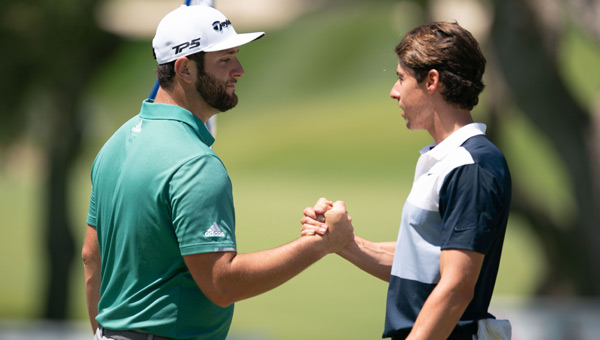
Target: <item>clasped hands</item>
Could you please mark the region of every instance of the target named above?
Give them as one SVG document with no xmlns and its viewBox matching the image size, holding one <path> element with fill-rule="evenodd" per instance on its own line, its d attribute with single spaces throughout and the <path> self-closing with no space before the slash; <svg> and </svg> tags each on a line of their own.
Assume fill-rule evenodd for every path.
<svg viewBox="0 0 600 340">
<path fill-rule="evenodd" d="M 302 225 L 301 232 L 301 236 L 317 236 L 321 237 L 327 241 L 331 253 L 336 253 L 340 251 L 349 243 L 354 239 L 354 229 L 351 223 L 352 220 L 348 213 L 344 202 L 340 201 L 332 202 L 324 198 L 320 198 L 317 202 L 314 207 L 308 207 L 304 209 L 304 215 L 301 221 Z"/>
</svg>

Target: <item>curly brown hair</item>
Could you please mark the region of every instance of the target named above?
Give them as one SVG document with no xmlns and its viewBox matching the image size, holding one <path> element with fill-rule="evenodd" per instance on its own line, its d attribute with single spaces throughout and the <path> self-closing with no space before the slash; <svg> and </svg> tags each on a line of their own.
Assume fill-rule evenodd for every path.
<svg viewBox="0 0 600 340">
<path fill-rule="evenodd" d="M 482 53 L 478 43 L 471 33 L 456 23 L 435 22 L 415 28 L 407 33 L 396 47 L 395 51 L 400 63 L 414 72 L 415 77 L 419 83 L 423 81 L 430 70 L 435 69 L 440 73 L 440 81 L 443 85 L 442 95 L 447 102 L 454 104 L 464 109 L 471 110 L 478 102 L 478 98 L 484 87 L 482 78 L 485 68 L 486 60 Z"/>
</svg>

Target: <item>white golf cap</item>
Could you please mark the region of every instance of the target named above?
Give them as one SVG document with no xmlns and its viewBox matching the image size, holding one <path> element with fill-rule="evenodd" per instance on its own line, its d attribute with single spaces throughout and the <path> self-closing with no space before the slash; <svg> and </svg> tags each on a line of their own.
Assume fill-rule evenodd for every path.
<svg viewBox="0 0 600 340">
<path fill-rule="evenodd" d="M 243 45 L 264 36 L 264 32 L 237 34 L 230 21 L 219 11 L 209 6 L 203 5 L 186 6 L 182 5 L 165 16 L 160 22 L 152 43 L 155 56 L 158 64 L 164 64 L 185 56 L 200 52 L 210 52 L 219 51 Z"/>
</svg>

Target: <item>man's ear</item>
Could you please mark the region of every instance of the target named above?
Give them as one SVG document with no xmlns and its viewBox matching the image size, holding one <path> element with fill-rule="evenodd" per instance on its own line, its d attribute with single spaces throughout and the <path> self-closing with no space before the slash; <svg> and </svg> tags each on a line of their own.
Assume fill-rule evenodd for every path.
<svg viewBox="0 0 600 340">
<path fill-rule="evenodd" d="M 186 57 L 183 57 L 176 60 L 174 68 L 176 76 L 186 83 L 191 84 L 194 82 L 195 76 L 195 70 L 196 72 L 195 64 L 191 62 L 191 60 Z"/>
<path fill-rule="evenodd" d="M 428 73 L 425 80 L 426 82 L 426 87 L 429 93 L 431 93 L 435 92 L 440 85 L 439 78 L 440 77 L 439 72 L 435 69 L 431 69 Z"/>
</svg>

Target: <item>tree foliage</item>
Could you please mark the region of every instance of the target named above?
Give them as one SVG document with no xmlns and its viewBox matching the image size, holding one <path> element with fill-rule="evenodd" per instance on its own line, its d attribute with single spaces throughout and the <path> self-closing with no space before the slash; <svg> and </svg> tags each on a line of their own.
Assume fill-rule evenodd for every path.
<svg viewBox="0 0 600 340">
<path fill-rule="evenodd" d="M 83 124 L 82 95 L 93 76 L 102 66 L 105 59 L 117 49 L 119 39 L 99 28 L 94 17 L 94 11 L 99 1 L 33 0 L 27 1 L 5 0 L 0 15 L 0 45 L 4 49 L 0 70 L 4 81 L 0 83 L 0 145 L 7 145 L 28 134 L 32 134 L 42 147 L 46 165 L 45 192 L 44 200 L 45 212 L 41 226 L 44 237 L 48 261 L 42 266 L 47 269 L 48 282 L 45 291 L 46 302 L 42 317 L 50 319 L 62 319 L 66 317 L 71 268 L 76 248 L 70 227 L 68 201 L 68 177 L 74 160 L 78 156 Z"/>
<path fill-rule="evenodd" d="M 566 222 L 558 222 L 549 217 L 551 213 L 537 203 L 528 192 L 524 191 L 525 183 L 515 183 L 514 212 L 524 216 L 539 239 L 549 262 L 547 275 L 539 289 L 539 294 L 598 296 L 600 292 L 600 187 L 596 174 L 600 171 L 596 144 L 600 131 L 594 122 L 597 118 L 593 110 L 584 107 L 573 97 L 560 73 L 559 42 L 569 23 L 569 2 L 557 0 L 494 0 L 495 15 L 491 38 L 496 61 L 510 91 L 510 99 L 515 102 L 525 115 L 546 139 L 567 169 L 568 177 L 576 209 L 573 220 Z M 598 27 L 583 21 L 578 21 L 581 30 L 592 35 L 597 34 Z M 587 2 L 589 9 L 595 2 Z M 583 1 L 576 1 L 581 6 Z"/>
</svg>

